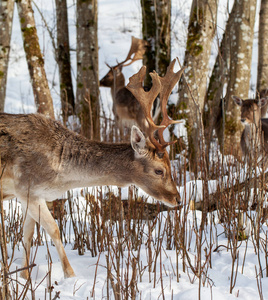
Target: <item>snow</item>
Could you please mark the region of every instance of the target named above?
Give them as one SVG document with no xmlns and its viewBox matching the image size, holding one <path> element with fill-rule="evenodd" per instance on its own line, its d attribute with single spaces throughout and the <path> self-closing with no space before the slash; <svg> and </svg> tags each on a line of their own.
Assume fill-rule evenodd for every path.
<svg viewBox="0 0 268 300">
<path fill-rule="evenodd" d="M 186 261 L 186 272 L 183 272 L 182 253 L 175 250 L 167 250 L 166 211 L 159 214 L 153 228 L 145 221 L 142 226 L 143 242 L 141 246 L 139 260 L 135 261 L 145 270 L 138 275 L 136 299 L 168 299 L 193 300 L 201 298 L 205 300 L 210 299 L 224 300 L 235 299 L 251 300 L 259 298 L 255 268 L 259 269 L 261 263 L 265 275 L 266 257 L 263 249 L 260 254 L 260 262 L 256 253 L 255 242 L 250 235 L 248 240 L 239 243 L 239 254 L 234 266 L 237 271 L 237 276 L 232 293 L 230 293 L 230 284 L 232 269 L 232 252 L 229 248 L 227 234 L 217 212 L 211 213 L 205 231 L 204 243 L 211 248 L 211 269 L 206 262 L 205 246 L 202 247 L 202 264 L 206 269 L 206 277 L 202 276 L 202 283 L 195 275 Z M 47 275 L 50 256 L 52 261 L 51 282 L 53 286 L 52 298 L 60 291 L 60 299 L 107 299 L 109 292 L 110 299 L 114 299 L 112 288 L 107 281 L 107 257 L 111 260 L 116 258 L 116 253 L 110 253 L 106 250 L 93 257 L 89 250 L 81 257 L 73 247 L 73 232 L 70 236 L 71 243 L 66 243 L 65 250 L 77 277 L 64 279 L 62 268 L 55 248 L 47 237 L 49 253 L 46 244 L 32 248 L 32 256 L 36 254 L 34 262 L 38 265 L 33 268 L 32 283 L 36 300 L 48 298 L 48 290 L 49 284 Z M 106 64 L 112 65 L 125 58 L 128 52 L 132 35 L 141 38 L 141 13 L 139 0 L 99 0 L 99 75 L 101 79 L 108 71 Z M 30 113 L 36 111 L 22 42 L 17 11 L 15 7 L 6 100 L 5 111 L 12 113 Z M 188 252 L 192 264 L 196 265 L 198 233 L 202 218 L 202 212 L 185 210 L 191 199 L 198 201 L 203 200 L 203 180 L 192 181 L 187 173 L 185 184 L 181 183 L 179 189 L 184 205 L 180 219 L 181 224 L 186 225 L 185 234 Z M 58 72 L 49 35 L 39 14 L 34 7 L 36 21 L 41 47 L 45 60 L 45 66 L 57 116 L 59 116 L 60 106 Z M 176 1 L 172 0 L 172 58 L 177 57 L 183 62 L 187 33 L 188 17 L 190 13 L 190 1 Z M 125 241 L 119 264 L 121 283 L 125 284 L 124 280 L 130 281 L 133 269 L 128 265 L 138 254 Z M 55 36 L 55 6 L 53 1 L 35 0 Z M 75 10 L 74 1 L 69 0 L 70 45 L 73 50 L 76 44 L 75 29 Z M 101 100 L 107 117 L 113 117 L 110 90 L 106 88 L 101 88 Z M 227 1 L 220 1 L 217 36 L 221 38 L 226 19 Z M 156 266 L 155 272 L 149 272 L 148 249 L 144 247 L 151 229 L 151 243 L 152 253 Z M 10 271 L 20 268 L 23 249 L 22 245 L 17 245 Z M 140 69 L 143 62 L 139 61 L 123 69 L 126 80 Z M 255 37 L 253 51 L 252 88 L 256 83 L 257 54 L 257 41 Z M 176 125 L 174 132 L 177 136 L 186 136 L 185 123 Z M 113 244 L 116 248 L 120 243 L 116 235 L 115 225 L 107 222 L 107 227 L 113 230 Z M 268 290 L 264 288 L 268 283 L 268 277 L 260 278 L 263 291 L 263 299 L 268 299 Z M 223 181 L 235 182 L 239 177 L 242 181 L 243 174 L 232 174 L 234 178 L 222 178 Z M 208 186 L 211 193 L 217 190 L 217 180 L 208 182 Z M 71 52 L 73 74 L 75 79 L 76 67 L 75 52 Z M 215 46 L 212 50 L 213 56 L 210 63 L 212 68 L 216 56 L 217 42 L 215 38 Z M 264 240 L 268 225 L 264 223 L 261 236 Z M 79 196 L 79 191 L 74 191 L 78 200 L 83 206 L 84 198 Z M 127 199 L 128 189 L 122 189 L 122 198 Z M 158 241 L 162 242 L 160 257 L 157 249 Z M 177 96 L 175 92 L 171 96 L 171 101 L 175 104 Z M 140 188 L 137 195 L 148 197 Z M 8 252 L 11 257 L 12 251 L 11 242 L 8 246 Z M 4 202 L 4 208 L 9 211 L 9 202 Z M 28 290 L 27 297 L 31 300 L 31 292 Z M 112 187 L 114 193 L 118 193 L 117 187 Z M 18 278 L 20 283 L 25 284 L 24 279 Z M 116 276 L 114 265 L 111 272 Z M 174 223 L 176 214 L 172 214 Z M 11 275 L 14 280 L 17 275 Z M 154 201 L 149 197 L 148 202 Z M 185 216 L 186 222 L 182 223 Z M 76 84 L 74 79 L 74 89 Z"/>
</svg>

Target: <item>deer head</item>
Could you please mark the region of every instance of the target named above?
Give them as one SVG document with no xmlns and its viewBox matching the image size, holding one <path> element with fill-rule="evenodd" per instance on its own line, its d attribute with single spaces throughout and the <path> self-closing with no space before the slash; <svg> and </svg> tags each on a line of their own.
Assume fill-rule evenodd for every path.
<svg viewBox="0 0 268 300">
<path fill-rule="evenodd" d="M 236 104 L 240 106 L 241 108 L 241 123 L 245 125 L 254 124 L 259 127 L 259 123 L 261 119 L 261 108 L 265 106 L 267 104 L 267 100 L 266 98 L 256 99 L 248 99 L 244 100 L 236 96 L 232 96 L 232 98 Z"/>
<path fill-rule="evenodd" d="M 166 190 L 174 197 L 165 197 L 165 199 L 171 199 L 170 205 L 174 205 L 178 196 L 175 183 L 172 178 L 171 171 L 170 162 L 166 147 L 176 142 L 166 142 L 163 137 L 163 132 L 169 125 L 182 122 L 172 120 L 168 117 L 167 110 L 167 104 L 170 93 L 181 76 L 183 69 L 174 74 L 173 70 L 176 60 L 174 59 L 168 68 L 165 77 L 160 77 L 156 72 L 150 73 L 152 80 L 152 88 L 149 92 L 144 91 L 142 84 L 146 74 L 146 66 L 142 67 L 139 72 L 131 77 L 127 86 L 126 86 L 139 102 L 141 106 L 146 119 L 149 125 L 148 134 L 148 138 L 149 142 L 146 143 L 146 141 L 144 137 L 140 135 L 136 135 L 136 139 L 132 137 L 132 146 L 138 155 L 142 155 L 146 157 L 150 152 L 152 156 L 151 161 L 153 166 L 154 176 L 158 177 L 159 184 L 157 184 L 154 178 L 154 184 L 160 188 L 162 185 L 161 192 L 162 194 Z M 160 125 L 156 125 L 152 119 L 151 110 L 154 100 L 158 94 L 160 94 L 160 98 L 162 114 L 163 119 Z M 158 138 L 157 140 L 154 133 L 158 130 Z"/>
</svg>

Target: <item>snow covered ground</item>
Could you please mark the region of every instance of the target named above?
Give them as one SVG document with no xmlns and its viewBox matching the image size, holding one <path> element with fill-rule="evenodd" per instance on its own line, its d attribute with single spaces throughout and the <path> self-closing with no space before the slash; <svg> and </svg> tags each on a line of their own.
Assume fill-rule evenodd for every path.
<svg viewBox="0 0 268 300">
<path fill-rule="evenodd" d="M 200 294 L 203 300 L 213 299 L 222 300 L 235 298 L 248 300 L 260 298 L 258 283 L 262 287 L 263 299 L 268 299 L 268 291 L 265 287 L 268 282 L 266 277 L 260 279 L 256 274 L 255 267 L 258 273 L 261 265 L 265 277 L 267 261 L 267 254 L 263 246 L 259 254 L 256 249 L 256 242 L 251 236 L 247 241 L 239 242 L 239 255 L 235 261 L 234 270 L 232 273 L 232 252 L 229 247 L 227 234 L 223 226 L 219 221 L 217 213 L 211 214 L 209 223 L 203 233 L 201 252 L 202 256 L 202 263 L 207 269 L 201 281 L 196 277 L 190 267 L 190 263 L 186 261 L 186 271 L 183 273 L 183 264 L 182 251 L 173 250 L 166 250 L 168 236 L 166 226 L 167 212 L 159 213 L 157 221 L 149 235 L 149 224 L 144 222 L 142 233 L 143 242 L 137 259 L 138 252 L 132 249 L 125 243 L 120 258 L 120 279 L 122 283 L 130 282 L 133 271 L 129 265 L 133 258 L 138 261 L 139 270 L 138 274 L 136 299 L 178 299 L 182 300 L 197 299 Z M 111 261 L 117 255 L 104 251 L 94 258 L 88 250 L 83 256 L 79 256 L 76 250 L 72 250 L 73 244 L 67 244 L 65 249 L 76 274 L 75 278 L 64 279 L 60 263 L 55 248 L 48 242 L 52 265 L 51 281 L 54 288 L 52 292 L 52 299 L 58 291 L 60 299 L 114 299 L 111 285 L 107 280 L 107 256 Z M 105 62 L 111 65 L 116 64 L 116 60 L 123 60 L 128 52 L 132 35 L 136 37 L 141 37 L 141 13 L 139 0 L 99 0 L 99 59 L 100 79 L 108 70 Z M 17 15 L 15 10 L 10 62 L 8 74 L 7 97 L 5 107 L 5 112 L 18 113 L 26 113 L 35 112 L 34 100 L 24 53 Z M 177 57 L 183 62 L 184 51 L 187 34 L 187 26 L 191 2 L 187 1 L 172 0 L 172 58 Z M 55 109 L 59 112 L 60 106 L 58 76 L 49 36 L 39 15 L 36 11 L 35 16 L 42 50 L 45 58 L 45 66 L 53 98 Z M 49 299 L 48 289 L 49 284 L 47 274 L 49 257 L 46 245 L 33 248 L 33 256 L 36 252 L 35 262 L 38 266 L 33 268 L 32 281 L 32 292 L 28 291 L 27 296 L 30 300 L 35 294 L 35 299 Z M 185 228 L 186 246 L 191 263 L 195 266 L 198 254 L 197 236 L 202 213 L 188 211 L 180 216 L 181 224 L 188 224 Z M 186 190 L 180 186 L 180 192 L 182 196 L 186 195 L 184 204 L 187 204 L 194 191 L 197 199 L 202 198 L 202 181 L 190 181 L 187 176 Z M 37 0 L 37 4 L 42 11 L 50 27 L 55 31 L 55 9 L 53 1 Z M 69 0 L 70 40 L 71 48 L 75 50 L 75 11 L 74 2 Z M 109 89 L 101 87 L 101 99 L 105 105 L 107 116 L 112 116 L 112 102 Z M 227 1 L 220 0 L 220 11 L 218 35 L 222 36 L 226 10 Z M 10 270 L 14 270 L 20 267 L 22 254 L 22 246 L 15 248 L 15 254 Z M 123 69 L 126 79 L 139 70 L 142 62 L 138 62 Z M 149 260 L 147 243 L 149 236 L 152 238 L 151 245 L 155 266 L 154 272 L 149 270 Z M 256 55 L 253 56 L 252 86 L 256 80 Z M 116 248 L 119 243 L 114 225 L 106 224 L 112 228 L 114 239 L 113 244 Z M 263 224 L 261 235 L 264 245 L 267 232 L 267 224 Z M 216 249 L 219 251 L 211 252 L 211 268 L 207 265 L 207 253 Z M 75 52 L 71 52 L 73 72 L 75 75 Z M 235 282 L 233 290 L 230 295 L 230 282 Z M 215 190 L 215 182 L 210 181 L 211 190 Z M 23 279 L 17 278 L 21 284 L 25 283 Z M 114 266 L 111 271 L 116 279 Z M 216 53 L 216 41 L 212 52 Z M 7 201 L 4 209 L 9 210 Z M 9 245 L 9 255 L 13 254 Z M 236 280 L 231 276 L 236 273 Z M 18 285 L 21 292 L 23 285 Z M 170 216 L 175 219 L 175 213 Z M 159 249 L 159 240 L 162 244 Z"/>
</svg>

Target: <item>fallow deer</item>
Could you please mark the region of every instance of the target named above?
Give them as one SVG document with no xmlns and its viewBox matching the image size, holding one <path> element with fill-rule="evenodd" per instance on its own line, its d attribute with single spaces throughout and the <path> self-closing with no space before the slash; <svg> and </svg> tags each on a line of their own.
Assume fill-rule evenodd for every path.
<svg viewBox="0 0 268 300">
<path fill-rule="evenodd" d="M 112 67 L 106 64 L 110 69 L 108 73 L 100 80 L 100 87 L 107 87 L 111 88 L 111 93 L 113 101 L 113 112 L 115 120 L 121 130 L 125 126 L 130 128 L 132 125 L 136 125 L 145 132 L 147 132 L 148 126 L 145 116 L 141 107 L 139 103 L 130 91 L 126 88 L 125 83 L 125 78 L 122 72 L 122 68 L 131 64 L 134 62 L 143 58 L 143 55 L 146 49 L 146 41 L 138 38 L 132 37 L 132 42 L 131 47 L 127 56 L 125 60 Z M 145 90 L 149 90 L 145 88 Z"/>
<path fill-rule="evenodd" d="M 235 103 L 241 107 L 241 122 L 245 127 L 242 133 L 240 143 L 241 148 L 244 156 L 246 156 L 254 150 L 257 151 L 258 155 L 259 156 L 263 150 L 266 152 L 268 151 L 268 119 L 262 118 L 261 109 L 267 105 L 268 101 L 265 97 L 258 100 L 256 99 L 248 99 L 244 100 L 236 96 L 231 96 Z"/>
<path fill-rule="evenodd" d="M 262 89 L 259 93 L 258 98 L 260 99 L 264 98 L 268 99 L 268 89 Z M 267 104 L 262 107 L 261 108 L 261 118 L 267 117 L 266 116 L 268 108 L 268 101 L 265 103 Z"/>
<path fill-rule="evenodd" d="M 116 144 L 92 141 L 67 129 L 63 125 L 56 121 L 39 114 L 12 114 L 0 113 L 0 119 L 1 193 L 4 201 L 16 197 L 20 200 L 24 216 L 24 226 L 23 230 L 25 251 L 23 263 L 23 268 L 29 264 L 31 242 L 34 232 L 35 222 L 39 222 L 50 236 L 55 244 L 62 266 L 65 277 L 71 277 L 75 275 L 66 255 L 60 236 L 58 227 L 47 207 L 46 203 L 59 197 L 67 190 L 79 187 L 110 185 L 124 186 L 134 184 L 156 199 L 171 207 L 179 206 L 180 198 L 175 182 L 172 177 L 169 157 L 165 147 L 171 144 L 164 141 L 162 133 L 167 126 L 175 122 L 168 118 L 166 106 L 169 95 L 174 86 L 181 76 L 182 70 L 175 73 L 173 71 L 175 59 L 168 68 L 166 76 L 162 78 L 156 73 L 151 73 L 153 84 L 152 89 L 145 93 L 141 85 L 145 75 L 145 66 L 131 79 L 128 87 L 135 95 L 139 101 L 150 126 L 149 138 L 145 138 L 142 132 L 134 125 L 131 131 L 131 142 Z M 150 112 L 153 101 L 160 92 L 163 120 L 160 126 L 154 125 Z M 26 279 L 30 274 L 25 270 L 20 274 Z M 159 141 L 154 138 L 154 130 L 158 130 Z"/>
</svg>

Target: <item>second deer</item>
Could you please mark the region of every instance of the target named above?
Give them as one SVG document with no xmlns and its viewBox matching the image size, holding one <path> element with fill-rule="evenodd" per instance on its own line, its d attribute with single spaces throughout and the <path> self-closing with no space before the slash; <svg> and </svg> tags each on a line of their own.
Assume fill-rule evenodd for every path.
<svg viewBox="0 0 268 300">
<path fill-rule="evenodd" d="M 134 62 L 143 58 L 143 55 L 146 49 L 146 41 L 138 38 L 132 37 L 132 42 L 131 47 L 127 56 L 125 60 L 112 67 L 107 64 L 110 70 L 100 81 L 100 87 L 107 87 L 111 88 L 111 93 L 113 101 L 113 111 L 115 118 L 116 122 L 121 130 L 124 126 L 129 127 L 133 125 L 138 125 L 138 127 L 147 133 L 148 128 L 148 124 L 145 116 L 141 107 L 139 103 L 133 94 L 126 88 L 125 83 L 125 78 L 122 72 L 122 68 L 131 64 Z M 149 90 L 145 88 L 145 90 Z"/>
<path fill-rule="evenodd" d="M 260 157 L 262 151 L 268 152 L 268 119 L 262 118 L 262 108 L 266 106 L 268 102 L 268 99 L 264 98 L 259 99 L 248 99 L 244 100 L 236 96 L 231 96 L 235 103 L 241 107 L 241 122 L 245 127 L 242 133 L 240 144 L 244 157 L 256 151 Z"/>
</svg>

